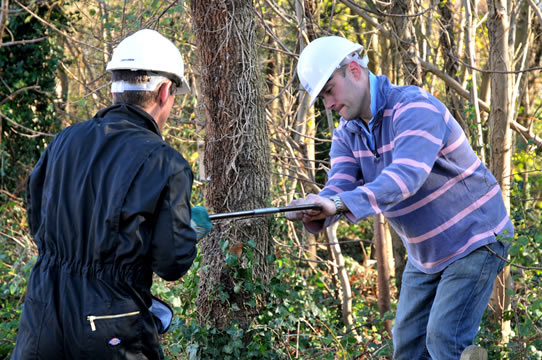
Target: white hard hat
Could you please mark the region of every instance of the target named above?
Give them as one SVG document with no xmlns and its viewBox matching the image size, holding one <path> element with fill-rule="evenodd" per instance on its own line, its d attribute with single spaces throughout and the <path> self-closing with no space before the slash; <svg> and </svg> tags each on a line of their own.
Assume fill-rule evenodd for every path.
<svg viewBox="0 0 542 360">
<path fill-rule="evenodd" d="M 145 70 L 155 72 L 172 74 L 176 77 L 177 87 L 177 94 L 188 93 L 190 89 L 184 75 L 184 65 L 181 54 L 177 47 L 169 40 L 156 31 L 149 29 L 143 29 L 127 37 L 119 43 L 113 52 L 112 58 L 106 68 L 107 71 L 118 70 Z M 142 89 L 140 90 L 153 90 L 155 89 Z"/>
<path fill-rule="evenodd" d="M 357 52 L 363 50 L 363 46 L 338 36 L 329 36 L 316 39 L 307 45 L 303 50 L 299 58 L 297 69 L 298 76 L 302 85 L 311 97 L 310 107 L 313 105 L 322 89 L 335 71 L 338 69 L 345 58 L 352 60 L 356 59 L 362 66 L 367 67 L 368 61 L 366 56 L 362 59 L 357 59 Z"/>
</svg>

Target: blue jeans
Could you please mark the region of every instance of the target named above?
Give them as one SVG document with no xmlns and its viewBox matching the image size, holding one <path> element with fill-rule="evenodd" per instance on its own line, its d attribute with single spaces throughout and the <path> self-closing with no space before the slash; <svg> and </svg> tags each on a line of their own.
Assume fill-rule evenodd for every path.
<svg viewBox="0 0 542 360">
<path fill-rule="evenodd" d="M 438 360 L 459 359 L 463 350 L 472 343 L 489 300 L 497 274 L 503 269 L 505 262 L 494 255 L 483 246 L 465 257 L 456 261 L 437 274 L 427 274 L 420 271 L 408 261 L 403 274 L 401 290 L 395 323 L 393 329 L 394 359 L 416 360 L 421 359 L 433 359 Z M 506 259 L 508 246 L 498 241 L 487 246 Z"/>
</svg>

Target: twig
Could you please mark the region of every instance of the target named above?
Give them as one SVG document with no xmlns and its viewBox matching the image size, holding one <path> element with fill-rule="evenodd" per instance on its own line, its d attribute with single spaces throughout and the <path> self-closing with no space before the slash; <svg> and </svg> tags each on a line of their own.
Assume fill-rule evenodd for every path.
<svg viewBox="0 0 542 360">
<path fill-rule="evenodd" d="M 532 0 L 526 0 L 533 9 L 538 18 L 541 25 L 542 25 L 542 12 L 535 2 Z"/>
<path fill-rule="evenodd" d="M 4 118 L 5 119 L 13 125 L 26 131 L 29 132 L 35 136 L 45 136 L 54 137 L 55 135 L 56 134 L 46 133 L 30 129 L 22 125 L 11 119 L 5 115 L 1 112 L 0 113 L 0 117 Z M 25 136 L 31 136 L 32 138 L 32 135 L 26 135 L 25 133 Z"/>
<path fill-rule="evenodd" d="M 487 70 L 481 69 L 470 65 L 459 58 L 453 54 L 449 53 L 445 54 L 470 69 L 477 71 L 481 73 L 489 73 L 510 74 L 518 74 L 531 71 L 542 70 L 542 66 L 523 69 L 516 70 L 514 71 L 492 70 L 491 69 Z"/>
<path fill-rule="evenodd" d="M 363 7 L 356 4 L 359 8 L 367 12 L 372 13 L 376 15 L 380 15 L 390 17 L 403 17 L 401 18 L 416 17 L 420 16 L 430 11 L 440 4 L 440 1 L 437 1 L 437 2 L 425 10 L 419 13 L 413 14 L 400 14 L 386 13 L 378 9 L 375 11 L 368 8 Z"/>
<path fill-rule="evenodd" d="M 47 36 L 43 37 L 34 39 L 26 40 L 22 40 L 7 42 L 1 44 L 1 47 L 4 47 L 16 45 L 25 45 L 27 44 L 39 42 L 44 40 L 48 38 Z"/>
<path fill-rule="evenodd" d="M 4 104 L 5 102 L 13 100 L 19 93 L 29 90 L 34 89 L 39 90 L 41 86 L 37 85 L 33 85 L 31 86 L 23 87 L 18 89 L 14 92 L 8 96 L 6 97 L 1 101 L 0 102 L 0 106 Z"/>
<path fill-rule="evenodd" d="M 71 40 L 78 43 L 94 49 L 99 51 L 103 51 L 103 50 L 78 40 L 70 36 L 70 35 L 54 26 L 54 25 L 48 22 L 36 14 L 31 10 L 27 7 L 23 5 L 20 1 L 16 0 L 13 0 L 14 2 L 34 17 L 45 25 L 51 28 L 58 33 Z"/>
<path fill-rule="evenodd" d="M 511 262 L 511 261 L 504 258 L 495 252 L 490 248 L 489 249 L 488 245 L 485 245 L 486 249 L 494 255 L 500 259 L 504 261 L 509 265 L 515 266 L 515 267 L 527 270 L 542 270 L 542 267 L 528 267 L 516 264 Z"/>
</svg>

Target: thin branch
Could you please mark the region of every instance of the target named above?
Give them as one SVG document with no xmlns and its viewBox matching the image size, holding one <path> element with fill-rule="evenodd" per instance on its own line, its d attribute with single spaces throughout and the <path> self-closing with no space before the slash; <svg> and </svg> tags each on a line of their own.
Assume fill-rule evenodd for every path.
<svg viewBox="0 0 542 360">
<path fill-rule="evenodd" d="M 255 11 L 254 12 L 258 17 L 263 25 L 266 31 L 283 49 L 290 54 L 296 57 L 298 56 L 290 50 L 269 27 L 266 23 L 262 16 L 259 12 Z"/>
<path fill-rule="evenodd" d="M 0 47 L 2 46 L 4 31 L 8 17 L 8 14 L 9 4 L 7 0 L 2 0 L 1 2 L 0 15 Z"/>
<path fill-rule="evenodd" d="M 161 17 L 172 7 L 178 2 L 176 1 L 177 0 L 173 1 L 158 15 L 154 18 L 149 21 L 146 25 L 147 28 L 151 27 L 158 23 Z"/>
<path fill-rule="evenodd" d="M 41 136 L 46 136 L 53 137 L 56 135 L 54 134 L 46 133 L 30 129 L 18 123 L 7 116 L 0 112 L 0 117 L 5 119 L 13 125 L 18 128 L 20 128 L 34 135 L 27 135 L 25 134 L 24 136 L 32 137 Z"/>
<path fill-rule="evenodd" d="M 27 44 L 39 42 L 47 39 L 48 37 L 47 36 L 43 37 L 34 39 L 26 40 L 13 41 L 4 43 L 1 44 L 1 47 L 4 47 L 18 45 L 25 45 Z"/>
<path fill-rule="evenodd" d="M 33 90 L 31 89 L 39 90 L 41 86 L 37 85 L 31 85 L 33 86 L 29 86 L 17 89 L 17 90 L 8 96 L 6 97 L 1 101 L 0 102 L 0 106 L 9 101 L 13 100 L 19 93 L 24 92 L 28 90 Z"/>
<path fill-rule="evenodd" d="M 349 0 L 339 0 L 344 4 L 361 17 L 373 27 L 379 30 L 384 36 L 388 38 L 397 37 L 397 35 L 387 30 L 380 24 L 371 17 L 364 12 L 360 6 L 356 4 Z"/>
<path fill-rule="evenodd" d="M 363 7 L 356 4 L 355 5 L 362 10 L 366 12 L 372 13 L 376 15 L 380 15 L 390 17 L 399 17 L 403 18 L 416 17 L 423 15 L 428 12 L 432 10 L 440 4 L 440 1 L 436 1 L 435 4 L 434 4 L 425 10 L 419 13 L 413 14 L 400 14 L 386 13 L 378 9 L 375 11 L 368 8 Z"/>
<path fill-rule="evenodd" d="M 542 70 L 542 66 L 529 68 L 525 69 L 521 69 L 513 71 L 493 70 L 486 70 L 475 67 L 470 65 L 459 58 L 453 54 L 449 53 L 448 52 L 447 56 L 449 56 L 466 67 L 479 72 L 482 73 L 490 73 L 511 74 L 516 74 L 533 71 L 540 70 Z"/>
<path fill-rule="evenodd" d="M 542 270 L 542 267 L 528 267 L 516 264 L 506 259 L 495 252 L 490 248 L 486 245 L 485 244 L 486 249 L 494 255 L 500 259 L 504 261 L 509 265 L 519 268 L 527 270 Z"/>
<path fill-rule="evenodd" d="M 454 79 L 444 72 L 439 69 L 434 65 L 418 57 L 421 65 L 428 71 L 436 75 L 442 80 L 455 90 L 457 91 L 459 95 L 467 99 L 470 99 L 470 95 L 469 91 L 465 89 Z M 542 138 L 536 135 L 533 131 L 512 120 L 510 125 L 512 129 L 519 133 L 528 139 L 533 141 L 540 148 L 542 148 Z M 480 107 L 480 109 L 488 113 L 489 113 L 490 109 L 490 105 L 486 103 L 480 99 L 478 99 L 478 103 Z"/>
<path fill-rule="evenodd" d="M 526 0 L 533 9 L 538 18 L 541 25 L 542 25 L 542 12 L 535 2 L 533 1 L 535 0 Z"/>
<path fill-rule="evenodd" d="M 80 44 L 94 49 L 100 51 L 104 51 L 101 49 L 93 46 L 87 43 L 85 43 L 70 36 L 70 35 L 54 26 L 54 25 L 48 22 L 35 13 L 30 9 L 17 0 L 13 0 L 13 1 L 35 18 L 42 23 L 68 39 Z"/>
</svg>

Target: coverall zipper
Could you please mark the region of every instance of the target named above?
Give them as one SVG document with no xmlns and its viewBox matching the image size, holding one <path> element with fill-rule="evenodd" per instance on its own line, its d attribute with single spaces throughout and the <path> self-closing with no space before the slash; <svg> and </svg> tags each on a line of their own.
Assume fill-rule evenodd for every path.
<svg viewBox="0 0 542 360">
<path fill-rule="evenodd" d="M 126 313 L 111 315 L 103 315 L 99 316 L 91 315 L 87 316 L 87 319 L 90 323 L 92 331 L 96 331 L 95 320 L 111 319 L 130 316 L 138 315 L 141 311 L 136 311 L 132 312 Z"/>
</svg>

